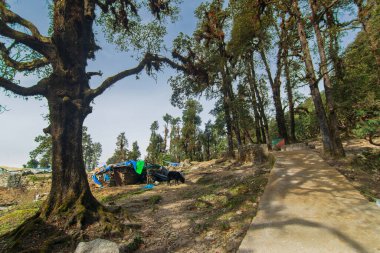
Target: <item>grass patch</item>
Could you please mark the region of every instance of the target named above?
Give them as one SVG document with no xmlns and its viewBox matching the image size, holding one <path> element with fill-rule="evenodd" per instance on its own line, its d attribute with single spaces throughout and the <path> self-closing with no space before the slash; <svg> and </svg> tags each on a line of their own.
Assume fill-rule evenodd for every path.
<svg viewBox="0 0 380 253">
<path fill-rule="evenodd" d="M 51 178 L 51 176 L 47 176 L 43 175 L 40 176 L 36 175 L 30 175 L 26 177 L 29 179 L 27 180 L 34 183 L 39 182 L 46 181 Z"/>
<path fill-rule="evenodd" d="M 33 216 L 38 210 L 38 208 L 32 208 L 28 209 L 20 209 L 12 211 L 0 217 L 0 235 L 2 235 L 16 228 L 17 227 L 27 219 Z"/>
<path fill-rule="evenodd" d="M 152 204 L 152 206 L 157 204 L 162 200 L 162 196 L 160 195 L 154 195 L 150 197 L 148 201 L 151 206 Z"/>
<path fill-rule="evenodd" d="M 229 220 L 232 216 L 237 221 L 242 221 L 248 217 L 254 216 L 256 212 L 256 208 L 251 204 L 257 202 L 257 198 L 261 195 L 268 180 L 269 173 L 263 171 L 256 175 L 247 177 L 243 180 L 226 180 L 221 182 L 213 191 L 206 193 L 202 190 L 203 194 L 196 199 L 194 206 L 204 213 L 205 218 L 202 222 L 195 225 L 195 230 L 199 233 L 212 227 L 218 230 L 223 231 L 229 230 L 231 227 Z M 242 214 L 235 214 L 238 210 Z M 206 186 L 205 190 L 210 190 Z"/>
</svg>

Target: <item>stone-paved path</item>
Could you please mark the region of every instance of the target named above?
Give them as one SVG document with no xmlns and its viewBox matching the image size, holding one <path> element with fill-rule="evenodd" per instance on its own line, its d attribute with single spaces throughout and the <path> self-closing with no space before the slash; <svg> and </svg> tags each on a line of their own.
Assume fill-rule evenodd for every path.
<svg viewBox="0 0 380 253">
<path fill-rule="evenodd" d="M 242 253 L 252 252 L 257 253 L 347 253 L 355 252 L 368 253 L 380 253 L 380 207 L 364 198 L 340 173 L 326 163 L 313 151 L 304 150 L 300 151 L 280 152 L 275 153 L 277 161 L 271 173 L 268 184 L 261 199 L 258 212 L 251 225 L 238 251 Z"/>
</svg>

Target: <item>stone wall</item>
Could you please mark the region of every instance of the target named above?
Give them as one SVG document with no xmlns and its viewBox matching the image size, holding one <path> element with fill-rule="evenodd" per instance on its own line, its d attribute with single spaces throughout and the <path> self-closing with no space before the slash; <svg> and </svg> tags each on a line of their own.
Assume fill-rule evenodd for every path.
<svg viewBox="0 0 380 253">
<path fill-rule="evenodd" d="M 21 186 L 21 181 L 22 175 L 20 174 L 3 173 L 1 174 L 0 175 L 0 187 L 13 188 L 17 188 Z"/>
</svg>

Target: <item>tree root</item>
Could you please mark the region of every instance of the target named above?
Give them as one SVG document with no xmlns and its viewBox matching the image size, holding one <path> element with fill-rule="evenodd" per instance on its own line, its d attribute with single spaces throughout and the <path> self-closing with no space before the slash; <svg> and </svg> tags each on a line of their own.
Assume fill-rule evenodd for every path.
<svg viewBox="0 0 380 253">
<path fill-rule="evenodd" d="M 68 248 L 68 252 L 72 252 L 75 248 L 78 242 L 82 240 L 88 240 L 101 237 L 106 238 L 121 238 L 124 234 L 126 227 L 123 221 L 129 218 L 123 209 L 119 209 L 111 211 L 99 204 L 95 210 L 86 209 L 84 206 L 78 205 L 73 209 L 69 209 L 54 215 L 51 214 L 47 219 L 39 213 L 27 220 L 16 229 L 0 237 L 0 252 L 52 252 L 56 249 Z"/>
</svg>

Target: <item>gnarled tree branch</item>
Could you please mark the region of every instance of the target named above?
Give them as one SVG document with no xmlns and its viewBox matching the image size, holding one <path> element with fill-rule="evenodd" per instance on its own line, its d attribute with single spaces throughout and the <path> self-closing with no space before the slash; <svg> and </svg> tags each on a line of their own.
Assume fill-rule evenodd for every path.
<svg viewBox="0 0 380 253">
<path fill-rule="evenodd" d="M 47 82 L 48 82 L 46 78 L 40 80 L 36 85 L 29 87 L 24 87 L 20 86 L 13 82 L 0 76 L 0 87 L 12 92 L 18 95 L 25 96 L 29 96 L 46 95 L 47 86 Z"/>
<path fill-rule="evenodd" d="M 29 21 L 25 19 L 14 13 L 5 7 L 4 1 L 0 1 L 0 35 L 8 38 L 13 39 L 17 42 L 25 45 L 48 58 L 53 53 L 51 39 L 47 37 L 41 35 L 38 29 Z M 26 28 L 30 31 L 32 35 L 18 31 L 10 27 L 9 24 L 17 24 L 22 26 Z"/>
<path fill-rule="evenodd" d="M 4 44 L 0 42 L 0 54 L 6 65 L 17 70 L 18 71 L 30 71 L 47 65 L 51 62 L 46 58 L 41 58 L 37 59 L 27 62 L 20 62 L 15 60 L 11 58 L 10 53 L 10 48 L 6 48 Z"/>
</svg>

